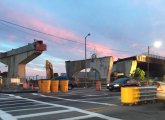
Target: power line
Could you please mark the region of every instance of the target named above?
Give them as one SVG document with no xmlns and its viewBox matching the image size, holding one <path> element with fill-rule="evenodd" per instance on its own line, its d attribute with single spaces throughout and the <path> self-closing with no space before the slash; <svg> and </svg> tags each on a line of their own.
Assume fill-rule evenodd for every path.
<svg viewBox="0 0 165 120">
<path fill-rule="evenodd" d="M 74 41 L 72 40 L 67 39 L 65 38 L 59 37 L 46 33 L 39 31 L 29 28 L 23 26 L 13 23 L 3 20 L 0 19 L 0 21 L 5 22 L 5 23 L 13 25 L 19 27 L 30 30 L 41 33 L 41 34 L 45 34 L 49 36 L 55 37 L 59 39 L 67 40 L 72 42 Z M 35 35 L 24 31 L 16 28 L 13 29 L 15 29 L 22 32 L 26 34 L 30 34 L 28 35 L 35 37 L 40 37 Z M 82 50 L 82 49 L 72 46 L 72 48 L 73 48 L 77 49 Z M 75 41 L 74 42 L 82 44 L 85 44 L 80 42 Z M 53 41 L 55 42 L 58 44 L 59 44 L 61 43 L 56 42 L 57 41 Z M 90 52 L 93 50 L 86 50 Z M 8 26 L 8 25 L 6 26 L 11 27 L 13 26 Z M 63 46 L 65 44 L 61 44 Z M 5 25 L 5 24 L 4 23 L 4 25 Z"/>
<path fill-rule="evenodd" d="M 4 20 L 0 19 L 1 23 L 2 22 L 16 26 L 26 29 L 36 32 L 50 36 L 60 39 L 61 39 L 73 42 L 81 44 L 85 44 L 83 43 L 69 39 L 58 36 L 51 34 L 47 33 L 37 30 L 27 27 L 14 23 Z"/>
<path fill-rule="evenodd" d="M 84 46 L 84 43 L 69 39 L 61 37 L 62 36 L 58 36 L 51 34 L 47 33 L 37 30 L 27 27 L 20 25 L 15 23 L 0 19 L 0 21 L 5 23 L 19 27 L 25 29 L 39 33 L 47 35 L 53 37 L 64 40 L 76 43 L 83 44 Z M 108 48 L 104 47 L 101 48 L 103 49 L 110 50 L 120 52 L 128 53 L 132 53 L 132 51 L 126 51 L 115 49 Z M 34 35 L 33 35 L 30 33 L 24 32 L 26 31 L 18 30 L 21 31 L 27 34 L 31 34 L 33 36 L 36 36 Z M 89 44 L 86 45 L 89 46 L 96 47 L 96 46 Z M 15 29 L 19 30 L 16 28 L 15 28 Z"/>
<path fill-rule="evenodd" d="M 2 24 L 4 23 L 1 24 L 8 26 L 9 27 L 11 27 L 19 31 L 34 37 L 43 38 L 43 37 L 39 35 L 35 35 L 31 33 L 21 30 L 12 26 L 10 26 L 6 24 Z M 57 44 L 61 45 L 63 47 L 65 46 L 63 45 L 68 46 L 64 43 L 60 43 L 56 41 L 52 41 L 55 42 Z M 71 46 L 71 48 L 78 49 L 78 50 L 82 50 L 83 49 L 73 46 Z M 92 50 L 87 50 L 87 52 L 92 52 Z M 9 30 L 11 30 L 10 28 Z"/>
<path fill-rule="evenodd" d="M 2 23 L 1 24 L 11 28 L 12 27 L 13 29 L 17 29 L 16 30 L 24 33 L 34 37 L 38 37 L 39 38 L 41 36 L 35 35 L 33 34 L 22 30 L 15 27 L 14 26 L 9 26 L 8 24 Z M 11 29 L 7 28 L 8 29 L 11 31 Z"/>
</svg>

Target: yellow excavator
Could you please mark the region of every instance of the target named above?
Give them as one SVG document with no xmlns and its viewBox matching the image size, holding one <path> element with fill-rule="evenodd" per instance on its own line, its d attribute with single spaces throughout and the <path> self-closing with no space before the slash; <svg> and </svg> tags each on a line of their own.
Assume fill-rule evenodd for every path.
<svg viewBox="0 0 165 120">
<path fill-rule="evenodd" d="M 54 78 L 53 67 L 53 66 L 47 59 L 46 61 L 46 75 L 47 79 L 49 79 Z"/>
<path fill-rule="evenodd" d="M 46 75 L 47 79 L 51 79 L 54 78 L 53 67 L 53 66 L 47 59 L 46 61 Z M 76 84 L 74 79 L 72 78 L 69 79 L 67 76 L 59 76 L 55 78 L 57 79 L 61 80 L 59 79 L 69 80 L 68 89 L 70 90 L 74 88 L 74 87 L 78 85 Z"/>
</svg>

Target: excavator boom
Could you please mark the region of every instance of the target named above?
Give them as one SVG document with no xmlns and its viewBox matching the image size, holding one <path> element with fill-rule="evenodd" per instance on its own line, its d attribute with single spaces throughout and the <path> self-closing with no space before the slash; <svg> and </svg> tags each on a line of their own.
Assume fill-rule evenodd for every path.
<svg viewBox="0 0 165 120">
<path fill-rule="evenodd" d="M 47 79 L 50 79 L 54 77 L 53 72 L 53 66 L 47 59 L 46 61 L 46 73 Z"/>
</svg>

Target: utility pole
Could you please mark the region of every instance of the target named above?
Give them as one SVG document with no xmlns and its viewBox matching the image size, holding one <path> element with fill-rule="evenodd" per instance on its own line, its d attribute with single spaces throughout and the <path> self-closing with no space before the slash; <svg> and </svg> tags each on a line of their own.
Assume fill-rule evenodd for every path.
<svg viewBox="0 0 165 120">
<path fill-rule="evenodd" d="M 150 58 L 149 60 L 150 52 L 150 47 L 148 45 L 148 53 L 147 57 L 148 55 L 147 64 L 147 78 L 149 82 L 149 77 L 150 77 L 149 73 L 149 69 L 150 65 L 149 67 Z"/>
<path fill-rule="evenodd" d="M 150 47 L 148 45 L 148 53 L 147 57 L 148 55 L 147 64 L 147 85 L 149 85 L 149 78 L 150 76 L 149 73 L 150 75 L 149 70 L 150 65 L 149 67 L 150 57 Z"/>
<path fill-rule="evenodd" d="M 91 35 L 90 34 L 89 32 L 85 38 L 85 78 L 84 83 L 86 88 L 87 86 L 86 82 L 87 78 L 87 74 L 86 63 L 86 38 Z"/>
</svg>

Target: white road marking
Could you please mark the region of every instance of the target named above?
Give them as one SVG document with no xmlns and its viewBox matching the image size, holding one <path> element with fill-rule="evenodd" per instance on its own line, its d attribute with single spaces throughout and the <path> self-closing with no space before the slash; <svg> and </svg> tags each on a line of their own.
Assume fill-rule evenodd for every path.
<svg viewBox="0 0 165 120">
<path fill-rule="evenodd" d="M 10 95 L 6 94 L 0 93 L 0 96 L 8 96 Z"/>
<path fill-rule="evenodd" d="M 11 94 L 3 94 L 5 95 L 12 96 L 10 97 L 15 97 L 15 95 Z"/>
<path fill-rule="evenodd" d="M 8 103 L 13 102 L 21 102 L 22 101 L 27 102 L 25 100 L 21 99 L 14 99 L 12 100 L 4 101 L 0 101 L 0 104 Z"/>
<path fill-rule="evenodd" d="M 107 97 L 98 97 L 92 98 L 80 99 L 77 100 L 84 100 L 86 101 L 87 100 L 93 100 L 104 99 L 117 98 L 119 100 L 120 100 L 120 96 L 109 96 Z"/>
<path fill-rule="evenodd" d="M 88 103 L 97 104 L 109 106 L 118 106 L 118 105 L 106 103 L 103 103 L 91 101 L 83 101 L 79 100 L 67 99 L 58 97 L 48 96 L 40 94 L 39 93 L 40 96 L 45 97 L 53 98 L 63 100 L 75 102 L 79 102 Z"/>
<path fill-rule="evenodd" d="M 23 118 L 27 118 L 41 116 L 53 114 L 56 114 L 61 113 L 70 112 L 72 110 L 60 110 L 58 111 L 52 111 L 39 113 L 29 114 L 26 115 L 14 116 L 18 119 Z"/>
<path fill-rule="evenodd" d="M 16 96 L 12 94 L 4 94 L 4 95 L 16 98 L 20 99 L 21 97 L 20 96 Z"/>
<path fill-rule="evenodd" d="M 3 97 L 5 98 L 0 98 L 0 100 L 4 100 L 15 99 L 15 97 Z"/>
<path fill-rule="evenodd" d="M 2 94 L 4 95 L 1 94 L 2 97 L 5 97 L 3 98 L 0 98 L 0 102 L 2 100 L 6 100 L 18 98 L 19 100 L 20 96 L 15 96 L 11 94 Z"/>
<path fill-rule="evenodd" d="M 7 112 L 11 112 L 22 111 L 35 110 L 43 109 L 50 108 L 56 108 L 54 106 L 51 106 L 47 107 L 41 107 L 37 108 L 39 107 L 35 108 L 23 109 L 14 110 L 4 111 Z"/>
<path fill-rule="evenodd" d="M 51 103 L 44 102 L 32 99 L 20 97 L 21 96 L 14 96 L 17 98 L 21 98 L 28 101 L 35 102 L 36 104 L 39 103 L 41 105 L 49 105 L 55 107 L 60 107 L 65 108 L 68 110 L 63 110 L 48 112 L 37 113 L 33 114 L 21 115 L 16 116 L 12 116 L 9 114 L 3 111 L 0 111 L 0 113 L 2 120 L 16 120 L 20 118 L 24 118 L 35 117 L 44 115 L 55 114 L 67 112 L 74 111 L 82 113 L 87 114 L 87 115 L 76 117 L 69 118 L 69 120 L 78 119 L 82 119 L 94 117 L 97 117 L 108 120 L 120 120 L 122 119 L 118 119 L 113 117 L 106 116 L 101 114 L 88 111 L 73 107 L 69 107 L 69 106 L 62 105 Z M 79 102 L 84 102 L 91 103 L 90 101 L 81 101 Z M 67 99 L 65 99 L 70 101 L 74 101 L 73 100 Z M 46 97 L 50 97 L 49 96 L 47 96 L 42 95 L 42 96 Z M 98 102 L 91 102 L 93 103 L 97 103 L 98 105 Z M 64 99 L 65 98 L 60 98 L 58 99 L 62 99 L 66 100 Z M 20 107 L 24 107 L 26 106 L 22 106 Z M 34 106 L 36 105 L 31 105 Z M 51 97 L 52 97 L 51 95 L 50 98 Z M 109 103 L 108 105 L 110 105 Z"/>
<path fill-rule="evenodd" d="M 70 111 L 74 111 L 86 114 L 93 115 L 93 116 L 108 120 L 122 120 L 117 118 L 106 116 L 101 114 L 88 111 L 73 107 L 69 107 L 69 106 L 62 105 L 51 103 L 44 102 L 32 99 L 26 98 L 21 98 L 23 99 L 31 101 L 36 102 L 47 105 L 51 105 L 57 107 L 61 107 L 69 109 L 69 111 L 72 110 Z M 18 115 L 17 117 L 19 117 Z"/>
<path fill-rule="evenodd" d="M 8 105 L 22 105 L 20 104 L 26 105 L 26 103 L 35 103 L 33 102 L 29 101 L 25 103 L 24 102 L 20 103 L 9 103 L 0 105 L 0 107 Z"/>
<path fill-rule="evenodd" d="M 21 97 L 19 96 L 14 96 L 18 99 L 21 99 Z"/>
<path fill-rule="evenodd" d="M 84 94 L 84 91 L 71 91 L 65 94 L 65 95 L 77 95 Z M 93 93 L 95 91 L 88 91 L 88 93 Z M 63 97 L 64 95 L 64 94 L 62 95 Z"/>
<path fill-rule="evenodd" d="M 91 94 L 82 96 L 83 97 L 96 96 L 104 96 L 108 94 L 104 94 L 98 95 L 96 94 L 90 95 Z"/>
<path fill-rule="evenodd" d="M 16 118 L 9 114 L 1 110 L 0 111 L 0 118 L 3 120 L 18 120 Z"/>
<path fill-rule="evenodd" d="M 14 98 L 0 98 L 0 101 L 3 100 L 15 99 L 16 98 Z"/>
<path fill-rule="evenodd" d="M 32 93 L 32 95 L 39 95 L 36 93 Z"/>
<path fill-rule="evenodd" d="M 43 105 L 44 104 L 40 104 L 38 103 L 34 105 L 30 105 L 18 106 L 21 107 L 31 107 Z M 16 106 L 12 106 L 14 107 L 4 107 L 2 108 L 9 109 L 16 108 Z"/>
<path fill-rule="evenodd" d="M 89 118 L 96 117 L 92 115 L 86 115 L 84 116 L 72 117 L 71 118 L 59 119 L 60 120 L 77 120 Z"/>
</svg>

